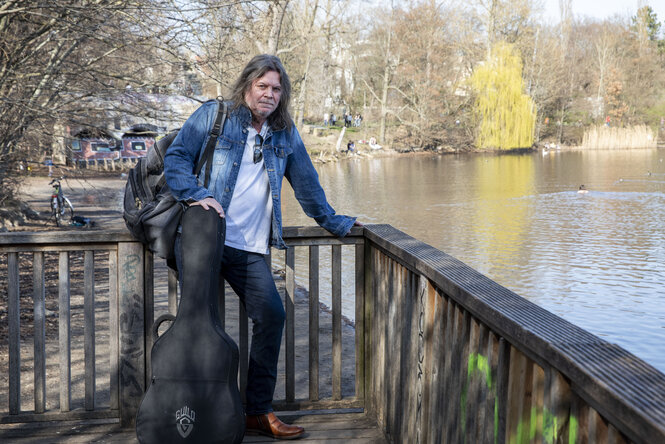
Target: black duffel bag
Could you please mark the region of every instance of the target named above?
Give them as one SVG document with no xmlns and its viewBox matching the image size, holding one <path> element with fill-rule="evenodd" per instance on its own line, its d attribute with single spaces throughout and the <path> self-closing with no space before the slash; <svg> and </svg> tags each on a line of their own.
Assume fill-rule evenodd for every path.
<svg viewBox="0 0 665 444">
<path fill-rule="evenodd" d="M 166 183 L 164 175 L 164 155 L 179 131 L 175 130 L 155 143 L 154 147 L 150 149 L 145 157 L 139 159 L 138 164 L 129 171 L 125 191 L 123 207 L 123 217 L 129 230 L 136 239 L 148 246 L 149 249 L 160 257 L 172 261 L 174 257 L 173 246 L 184 208 L 184 204 L 177 201 Z M 197 177 L 205 163 L 206 167 L 204 186 L 208 187 L 215 143 L 223 128 L 227 113 L 227 104 L 217 99 L 218 105 L 218 112 L 206 146 L 194 172 Z"/>
</svg>

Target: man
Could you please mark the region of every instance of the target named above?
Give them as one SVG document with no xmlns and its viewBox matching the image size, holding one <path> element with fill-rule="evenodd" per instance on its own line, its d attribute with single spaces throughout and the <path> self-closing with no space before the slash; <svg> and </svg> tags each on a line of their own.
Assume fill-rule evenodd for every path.
<svg viewBox="0 0 665 444">
<path fill-rule="evenodd" d="M 353 140 L 350 140 L 347 144 L 347 154 L 353 153 L 355 150 L 355 144 Z"/>
<path fill-rule="evenodd" d="M 282 423 L 273 413 L 272 404 L 285 311 L 265 257 L 271 247 L 286 248 L 282 238 L 281 189 L 283 176 L 291 183 L 296 197 L 306 214 L 327 230 L 338 236 L 345 236 L 354 224 L 361 225 L 354 218 L 336 214 L 327 201 L 316 172 L 288 112 L 291 87 L 288 76 L 280 60 L 273 55 L 260 55 L 253 58 L 244 69 L 233 88 L 228 118 L 216 145 L 208 190 L 192 173 L 202 148 L 206 143 L 217 112 L 217 103 L 207 102 L 190 116 L 167 151 L 164 164 L 167 182 L 177 199 L 191 205 L 200 205 L 207 210 L 212 209 L 226 219 L 226 237 L 222 265 L 222 275 L 242 301 L 253 324 L 246 396 L 246 424 L 248 433 L 258 433 L 280 439 L 299 438 L 304 432 L 303 428 Z"/>
</svg>

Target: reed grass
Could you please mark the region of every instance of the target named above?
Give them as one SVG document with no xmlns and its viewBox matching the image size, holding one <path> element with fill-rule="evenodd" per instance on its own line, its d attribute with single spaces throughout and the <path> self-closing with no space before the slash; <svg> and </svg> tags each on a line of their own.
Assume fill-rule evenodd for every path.
<svg viewBox="0 0 665 444">
<path fill-rule="evenodd" d="M 586 149 L 632 149 L 657 148 L 657 137 L 651 128 L 645 125 L 638 125 L 624 128 L 612 127 L 602 126 L 591 127 L 585 131 L 582 143 L 582 147 Z"/>
</svg>

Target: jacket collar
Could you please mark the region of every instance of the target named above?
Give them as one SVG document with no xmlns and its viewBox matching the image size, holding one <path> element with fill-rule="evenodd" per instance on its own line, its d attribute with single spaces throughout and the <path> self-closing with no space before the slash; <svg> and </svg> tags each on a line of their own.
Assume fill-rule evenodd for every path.
<svg viewBox="0 0 665 444">
<path fill-rule="evenodd" d="M 246 106 L 242 105 L 233 110 L 232 114 L 235 114 L 241 124 L 244 129 L 251 124 L 251 112 Z"/>
</svg>

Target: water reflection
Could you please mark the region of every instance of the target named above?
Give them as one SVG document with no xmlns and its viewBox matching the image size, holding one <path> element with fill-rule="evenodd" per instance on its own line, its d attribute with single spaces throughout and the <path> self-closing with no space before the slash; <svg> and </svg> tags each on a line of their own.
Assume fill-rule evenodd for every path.
<svg viewBox="0 0 665 444">
<path fill-rule="evenodd" d="M 321 180 L 334 207 L 343 213 L 358 215 L 365 223 L 387 223 L 454 256 L 517 293 L 594 333 L 621 345 L 665 372 L 665 217 L 665 152 L 657 150 L 626 150 L 622 151 L 552 152 L 545 157 L 540 154 L 510 155 L 463 155 L 353 160 L 318 167 Z M 285 187 L 285 225 L 312 225 L 312 221 L 302 214 L 290 191 Z M 344 272 L 345 300 L 353 297 L 352 272 Z M 352 300 L 346 300 L 345 316 L 353 317 Z M 579 184 L 585 184 L 590 193 L 577 194 Z M 323 302 L 331 291 L 323 286 L 321 292 Z"/>
</svg>

